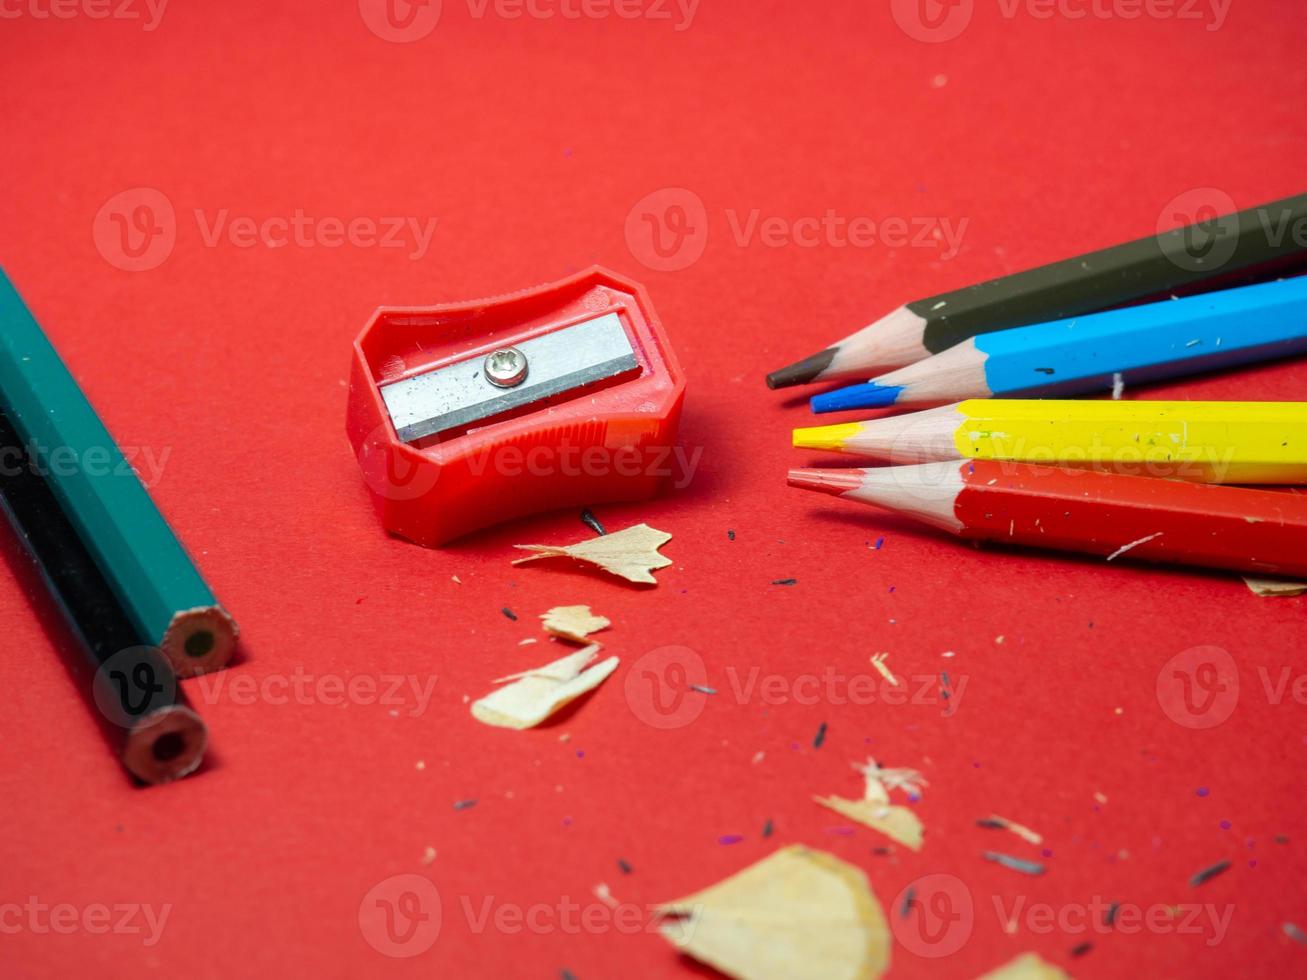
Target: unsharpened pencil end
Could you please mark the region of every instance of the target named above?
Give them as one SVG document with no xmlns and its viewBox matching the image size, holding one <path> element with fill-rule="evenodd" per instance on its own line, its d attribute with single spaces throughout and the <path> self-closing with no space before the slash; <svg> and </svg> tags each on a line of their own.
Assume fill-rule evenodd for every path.
<svg viewBox="0 0 1307 980">
<path fill-rule="evenodd" d="M 809 404 L 814 413 L 820 414 L 841 411 L 889 407 L 895 404 L 903 388 L 895 385 L 883 386 L 872 381 L 813 396 Z"/>
<path fill-rule="evenodd" d="M 816 380 L 830 365 L 838 348 L 829 348 L 769 374 L 766 379 L 768 387 L 774 390 L 809 383 Z"/>
<path fill-rule="evenodd" d="M 858 423 L 845 423 L 834 425 L 817 427 L 799 428 L 793 429 L 792 442 L 793 447 L 825 451 L 838 452 L 843 451 L 845 442 L 859 433 L 863 427 Z"/>
<path fill-rule="evenodd" d="M 788 484 L 793 487 L 822 492 L 837 496 L 859 488 L 862 483 L 862 469 L 804 468 L 790 470 L 788 476 Z"/>
</svg>

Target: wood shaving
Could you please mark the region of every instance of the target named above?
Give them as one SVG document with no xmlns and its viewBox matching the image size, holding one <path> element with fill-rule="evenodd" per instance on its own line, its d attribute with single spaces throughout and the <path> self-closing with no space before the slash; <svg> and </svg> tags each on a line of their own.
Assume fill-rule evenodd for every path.
<svg viewBox="0 0 1307 980">
<path fill-rule="evenodd" d="M 1262 597 L 1292 597 L 1307 593 L 1307 583 L 1276 579 L 1251 577 L 1245 576 L 1243 580 L 1251 591 L 1255 594 Z"/>
<path fill-rule="evenodd" d="M 895 788 L 915 796 L 927 781 L 914 769 L 883 769 L 872 759 L 864 765 L 854 765 L 865 777 L 864 797 L 859 801 L 836 796 L 814 797 L 815 802 L 839 813 L 846 818 L 874 829 L 900 844 L 914 851 L 921 851 L 925 829 L 914 811 L 907 807 L 890 804 L 889 791 Z"/>
<path fill-rule="evenodd" d="M 890 670 L 885 663 L 888 653 L 879 653 L 871 656 L 871 663 L 884 679 L 894 686 L 899 686 L 899 682 Z"/>
<path fill-rule="evenodd" d="M 875 980 L 883 975 L 890 963 L 891 941 L 885 915 L 862 870 L 827 853 L 794 845 L 781 850 L 705 890 L 659 907 L 661 913 L 679 917 L 660 926 L 660 932 L 680 950 L 738 980 Z"/>
<path fill-rule="evenodd" d="M 1009 820 L 1000 816 L 991 814 L 990 816 L 981 821 L 982 826 L 987 826 L 1010 831 L 1029 843 L 1037 846 L 1043 844 L 1043 839 L 1041 835 L 1027 827 Z"/>
<path fill-rule="evenodd" d="M 540 615 L 545 630 L 556 636 L 584 644 L 588 635 L 606 629 L 611 625 L 611 621 L 604 617 L 594 615 L 588 605 L 577 605 L 555 607 Z"/>
<path fill-rule="evenodd" d="M 671 560 L 660 554 L 658 549 L 673 537 L 669 533 L 657 530 L 644 523 L 620 531 L 567 546 L 537 545 L 515 545 L 518 549 L 536 552 L 532 555 L 515 560 L 512 564 L 517 565 L 545 558 L 565 557 L 597 567 L 609 573 L 635 583 L 657 584 L 651 572 L 672 564 Z"/>
<path fill-rule="evenodd" d="M 1035 953 L 1026 953 L 1018 956 L 1002 966 L 976 979 L 979 980 L 1073 980 L 1068 973 L 1045 961 Z"/>
<path fill-rule="evenodd" d="M 619 658 L 611 657 L 592 667 L 585 669 L 597 656 L 601 646 L 594 644 L 544 666 L 497 680 L 507 685 L 471 704 L 472 715 L 484 724 L 520 730 L 536 726 L 567 704 L 600 685 L 618 666 Z"/>
</svg>

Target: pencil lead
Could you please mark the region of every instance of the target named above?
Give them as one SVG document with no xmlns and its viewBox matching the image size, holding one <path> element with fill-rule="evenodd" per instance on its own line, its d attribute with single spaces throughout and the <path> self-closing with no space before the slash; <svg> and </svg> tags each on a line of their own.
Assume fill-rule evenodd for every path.
<svg viewBox="0 0 1307 980">
<path fill-rule="evenodd" d="M 829 367 L 839 348 L 831 347 L 769 374 L 766 379 L 768 387 L 774 390 L 808 383 L 814 380 Z"/>
<path fill-rule="evenodd" d="M 888 407 L 894 405 L 903 389 L 901 385 L 881 385 L 872 381 L 813 396 L 810 401 L 810 406 L 813 413 L 822 414 L 839 411 Z"/>
<path fill-rule="evenodd" d="M 842 451 L 847 440 L 857 435 L 862 429 L 861 423 L 845 423 L 833 425 L 793 429 L 792 447 L 835 452 Z"/>
<path fill-rule="evenodd" d="M 801 468 L 788 471 L 788 486 L 824 492 L 833 495 L 840 495 L 860 487 L 863 473 L 860 469 L 813 468 Z"/>
</svg>

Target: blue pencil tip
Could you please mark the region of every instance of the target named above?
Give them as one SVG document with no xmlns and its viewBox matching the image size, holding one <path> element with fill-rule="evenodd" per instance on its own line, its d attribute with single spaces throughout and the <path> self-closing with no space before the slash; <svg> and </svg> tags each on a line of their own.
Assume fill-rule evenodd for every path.
<svg viewBox="0 0 1307 980">
<path fill-rule="evenodd" d="M 840 411 L 860 409 L 880 408 L 893 405 L 902 391 L 902 386 L 884 385 L 868 382 L 813 396 L 810 401 L 811 410 L 818 414 Z"/>
</svg>

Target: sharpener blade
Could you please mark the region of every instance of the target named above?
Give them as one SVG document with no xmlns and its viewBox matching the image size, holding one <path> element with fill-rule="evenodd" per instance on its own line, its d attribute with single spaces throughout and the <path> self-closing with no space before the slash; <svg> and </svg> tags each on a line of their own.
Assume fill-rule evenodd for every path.
<svg viewBox="0 0 1307 980">
<path fill-rule="evenodd" d="M 611 378 L 638 367 L 634 349 L 617 313 L 611 313 L 512 345 L 526 356 L 530 368 L 526 379 L 518 386 L 507 389 L 495 386 L 484 376 L 484 352 L 457 363 L 383 386 L 380 390 L 400 440 L 409 443 L 516 409 L 594 382 Z"/>
</svg>

